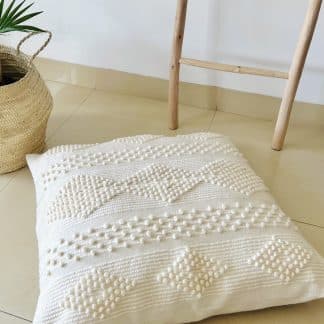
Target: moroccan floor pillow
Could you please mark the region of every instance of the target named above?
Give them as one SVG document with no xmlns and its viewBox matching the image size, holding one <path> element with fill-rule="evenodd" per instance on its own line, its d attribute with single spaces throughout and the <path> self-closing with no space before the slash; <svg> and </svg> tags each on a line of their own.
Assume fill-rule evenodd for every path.
<svg viewBox="0 0 324 324">
<path fill-rule="evenodd" d="M 41 324 L 65 323 L 123 323 L 150 324 L 191 322 L 219 314 L 259 309 L 272 306 L 304 302 L 324 296 L 324 260 L 303 238 L 294 224 L 277 205 L 263 182 L 252 170 L 240 153 L 226 137 L 209 132 L 171 137 L 146 135 L 117 139 L 103 144 L 62 146 L 52 149 L 41 155 L 29 155 L 28 161 L 35 182 L 37 195 L 37 233 L 39 244 L 40 295 L 34 321 Z"/>
</svg>

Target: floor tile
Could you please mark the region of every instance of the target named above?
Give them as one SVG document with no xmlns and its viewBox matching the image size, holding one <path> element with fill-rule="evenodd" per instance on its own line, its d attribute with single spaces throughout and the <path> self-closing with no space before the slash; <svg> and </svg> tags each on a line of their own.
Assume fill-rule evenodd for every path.
<svg viewBox="0 0 324 324">
<path fill-rule="evenodd" d="M 49 88 L 54 100 L 54 107 L 52 112 L 48 123 L 47 134 L 48 137 L 51 137 L 56 130 L 68 119 L 75 110 L 79 108 L 80 104 L 88 97 L 92 90 L 88 88 L 70 85 L 58 82 L 46 81 L 47 85 Z"/>
<path fill-rule="evenodd" d="M 0 279 L 0 309 L 10 313 L 31 319 L 35 310 L 38 291 L 38 281 L 37 248 L 35 233 L 35 203 L 34 188 L 29 170 L 26 168 L 19 171 L 13 179 L 0 194 L 0 215 L 1 219 L 0 234 L 1 274 Z"/>
<path fill-rule="evenodd" d="M 119 137 L 143 134 L 158 134 L 175 135 L 176 132 L 168 130 L 167 125 L 167 107 L 165 102 L 136 97 L 111 94 L 100 91 L 94 91 L 90 96 L 64 125 L 60 130 L 49 142 L 50 146 L 62 144 L 75 143 L 89 143 L 106 141 Z M 179 133 L 207 130 L 215 112 L 206 110 L 189 107 L 185 107 L 183 115 L 183 123 Z"/>
<path fill-rule="evenodd" d="M 6 173 L 8 174 L 4 174 L 0 175 L 0 193 L 1 191 L 10 181 L 13 177 L 14 177 L 15 173 Z"/>
<path fill-rule="evenodd" d="M 210 130 L 218 133 L 222 133 L 230 137 L 243 153 L 250 162 L 257 174 L 262 177 L 284 211 L 292 218 L 299 221 L 318 225 L 324 227 L 324 219 L 323 215 L 324 207 L 324 185 L 324 172 L 322 172 L 324 164 L 324 148 L 321 136 L 323 132 L 320 125 L 310 128 L 304 125 L 295 124 L 290 127 L 286 145 L 283 151 L 279 152 L 270 149 L 274 126 L 272 122 L 255 119 L 227 113 L 217 112 L 214 119 Z"/>
<path fill-rule="evenodd" d="M 48 59 L 36 58 L 35 63 L 38 70 L 42 76 L 45 80 L 50 80 L 91 88 L 95 88 L 96 76 L 96 69 L 89 67 L 76 64 L 66 63 Z"/>
<path fill-rule="evenodd" d="M 201 109 L 189 106 L 180 105 L 179 110 L 179 128 L 176 130 L 177 134 L 185 134 L 195 132 L 207 132 L 210 127 L 214 118 L 216 111 L 211 109 Z"/>
<path fill-rule="evenodd" d="M 302 304 L 271 308 L 263 310 L 240 313 L 218 316 L 199 322 L 201 324 L 275 324 L 300 324 L 311 323 L 318 324 L 323 322 L 324 299 Z"/>
<path fill-rule="evenodd" d="M 295 222 L 301 233 L 307 240 L 308 242 L 312 244 L 315 249 L 324 257 L 324 228 L 322 228 L 312 225 L 304 224 L 296 222 Z"/>
<path fill-rule="evenodd" d="M 0 311 L 0 324 L 23 324 L 32 323 L 29 321 L 27 321 L 20 318 L 18 318 L 14 316 L 4 313 Z"/>
</svg>

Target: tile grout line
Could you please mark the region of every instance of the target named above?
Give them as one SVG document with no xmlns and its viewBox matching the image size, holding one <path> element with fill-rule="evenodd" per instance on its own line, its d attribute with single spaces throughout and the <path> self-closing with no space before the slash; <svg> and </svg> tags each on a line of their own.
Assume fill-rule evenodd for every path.
<svg viewBox="0 0 324 324">
<path fill-rule="evenodd" d="M 74 114 L 78 112 L 81 108 L 82 105 L 88 100 L 95 90 L 95 89 L 90 88 L 86 88 L 90 90 L 88 94 L 77 106 L 67 118 L 62 121 L 62 123 L 55 129 L 51 135 L 47 137 L 47 142 L 53 138 L 63 126 L 64 125 L 72 118 Z"/>
<path fill-rule="evenodd" d="M 14 174 L 12 176 L 7 182 L 0 190 L 0 195 L 2 191 L 3 192 L 13 180 L 18 174 L 18 171 L 24 168 L 21 168 L 21 169 L 13 171 Z"/>
<path fill-rule="evenodd" d="M 294 219 L 292 219 L 294 222 L 302 224 L 311 226 L 322 229 L 324 230 L 324 226 L 310 223 L 305 222 L 296 220 Z"/>
<path fill-rule="evenodd" d="M 209 125 L 207 131 L 210 132 L 211 128 L 216 116 L 217 108 L 217 106 L 209 123 Z"/>
<path fill-rule="evenodd" d="M 20 319 L 27 322 L 32 323 L 32 321 L 21 316 L 10 313 L 5 311 L 1 309 L 0 310 L 0 315 L 1 313 L 15 318 Z"/>
<path fill-rule="evenodd" d="M 71 83 L 49 79 L 43 77 L 44 80 L 50 82 L 58 83 L 63 84 L 67 86 L 73 86 L 96 91 L 100 92 L 104 92 L 117 95 L 131 97 L 137 98 L 141 98 L 155 101 L 167 103 L 168 99 L 168 98 L 162 99 L 164 98 L 156 98 L 148 96 L 143 95 L 139 95 L 129 94 L 121 92 L 105 89 L 97 88 L 96 85 L 93 87 L 89 87 Z M 217 111 L 217 107 L 213 108 L 202 107 L 196 106 L 189 104 L 183 104 L 179 102 L 179 105 L 187 106 L 189 107 L 207 111 Z M 243 116 L 245 115 L 240 115 Z"/>
<path fill-rule="evenodd" d="M 96 90 L 96 88 L 94 87 L 90 87 L 82 85 L 75 84 L 73 83 L 67 82 L 56 80 L 54 80 L 43 77 L 43 80 L 46 82 L 50 82 L 57 83 L 68 86 L 77 87 L 85 89 Z"/>
</svg>

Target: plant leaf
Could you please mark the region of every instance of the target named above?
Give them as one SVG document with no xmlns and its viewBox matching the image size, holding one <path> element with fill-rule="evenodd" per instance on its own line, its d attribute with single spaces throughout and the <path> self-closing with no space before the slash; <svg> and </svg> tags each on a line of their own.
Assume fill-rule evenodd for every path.
<svg viewBox="0 0 324 324">
<path fill-rule="evenodd" d="M 11 10 L 14 5 L 16 1 L 17 0 L 12 0 L 10 4 L 5 12 L 1 18 L 1 24 L 2 26 L 6 26 L 7 24 L 10 20 L 10 16 Z"/>
<path fill-rule="evenodd" d="M 23 14 L 30 8 L 35 4 L 33 3 L 32 3 L 28 5 L 15 14 L 12 18 L 14 20 L 15 20 L 21 16 Z"/>
<path fill-rule="evenodd" d="M 12 0 L 11 2 L 3 14 L 2 16 L 5 20 L 7 18 L 11 10 L 14 5 L 16 0 Z"/>
<path fill-rule="evenodd" d="M 25 2 L 27 0 L 24 0 L 14 8 L 11 11 L 9 15 L 10 18 L 14 18 L 13 17 L 16 13 L 22 6 Z"/>
<path fill-rule="evenodd" d="M 31 32 L 31 31 L 38 32 L 42 32 L 46 31 L 42 29 L 34 26 L 28 25 L 19 25 L 16 27 L 20 30 L 18 31 Z M 21 30 L 22 29 L 24 30 Z"/>
<path fill-rule="evenodd" d="M 42 11 L 38 12 L 37 12 L 25 15 L 26 16 L 23 16 L 20 18 L 12 22 L 17 25 L 18 25 L 25 21 L 30 19 L 42 13 Z"/>
<path fill-rule="evenodd" d="M 0 28 L 0 33 L 3 34 L 16 31 L 23 32 L 44 32 L 44 30 L 38 28 L 33 26 L 21 25 L 20 26 L 10 27 Z"/>
<path fill-rule="evenodd" d="M 23 33 L 23 30 L 17 30 L 17 28 L 6 27 L 4 28 L 0 28 L 0 33 L 3 34 L 10 32 L 18 31 L 22 31 Z"/>
<path fill-rule="evenodd" d="M 21 25 L 25 22 L 42 13 L 41 11 L 30 13 L 24 15 L 29 8 L 34 4 L 32 3 L 28 5 L 24 6 L 26 0 L 21 1 L 18 5 L 15 5 L 17 0 L 12 0 L 7 9 L 3 13 L 4 0 L 0 0 L 0 33 L 6 33 L 14 31 L 29 32 L 33 31 L 38 32 L 44 31 L 37 27 L 29 25 Z"/>
<path fill-rule="evenodd" d="M 1 0 L 0 3 L 0 18 L 2 15 L 4 3 L 4 0 Z"/>
<path fill-rule="evenodd" d="M 14 5 L 16 0 L 12 0 L 10 4 L 9 5 L 6 10 L 1 17 L 1 25 L 5 26 L 9 16 L 11 10 Z"/>
</svg>

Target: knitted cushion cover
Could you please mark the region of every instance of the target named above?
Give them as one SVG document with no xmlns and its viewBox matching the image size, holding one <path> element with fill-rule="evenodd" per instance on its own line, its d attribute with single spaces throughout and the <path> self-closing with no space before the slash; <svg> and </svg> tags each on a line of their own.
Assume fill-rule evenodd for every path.
<svg viewBox="0 0 324 324">
<path fill-rule="evenodd" d="M 117 139 L 103 144 L 63 146 L 52 149 L 41 155 L 29 155 L 28 160 L 36 186 L 37 200 L 37 233 L 39 244 L 40 295 L 34 321 L 36 323 L 180 323 L 196 321 L 213 315 L 258 309 L 278 305 L 298 303 L 324 297 L 324 260 L 303 238 L 294 224 L 277 205 L 260 178 L 256 176 L 244 158 L 226 137 L 209 132 L 171 137 L 146 135 Z"/>
</svg>

